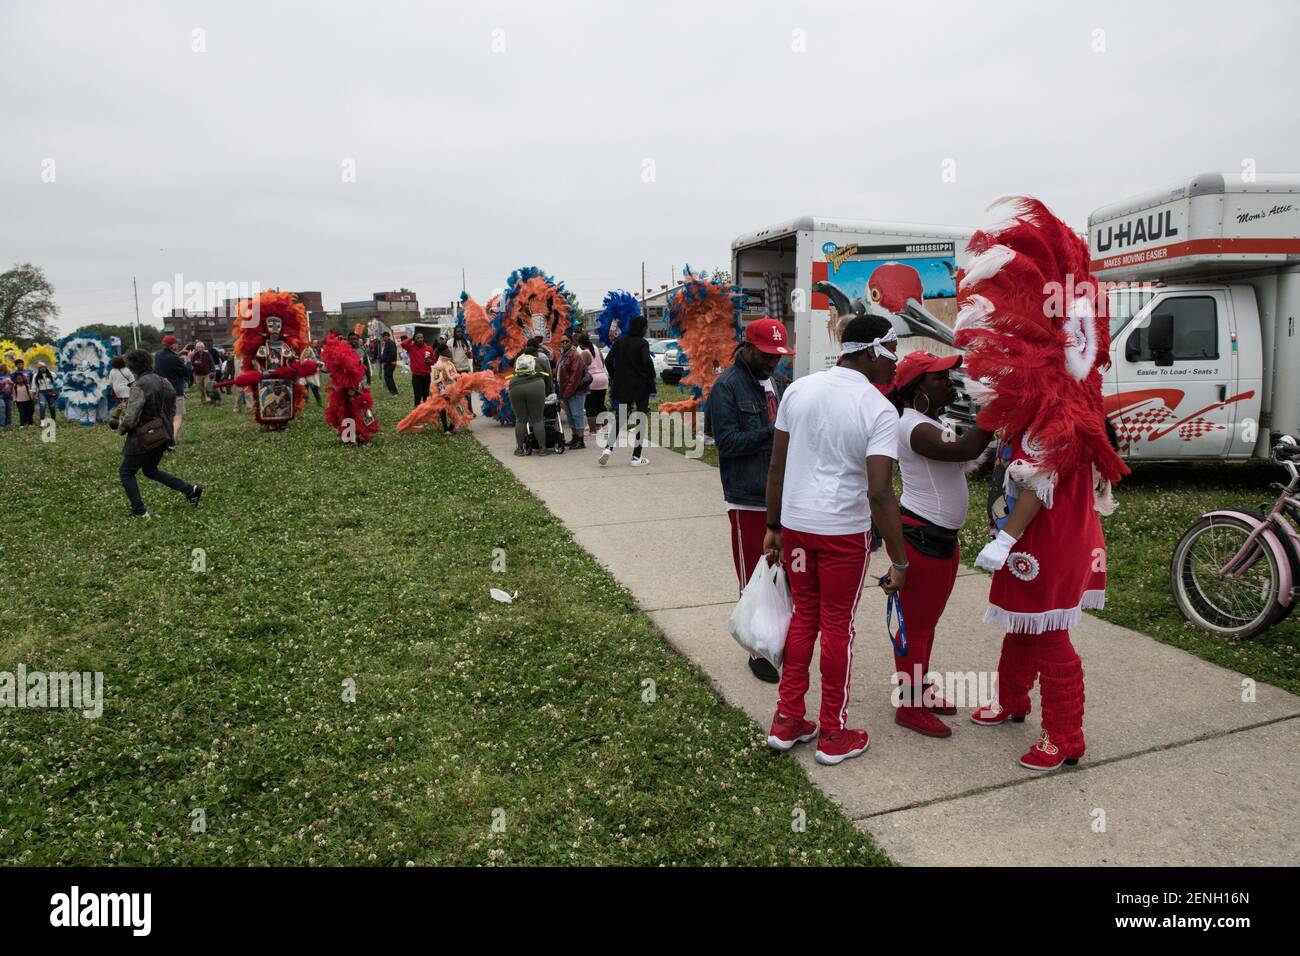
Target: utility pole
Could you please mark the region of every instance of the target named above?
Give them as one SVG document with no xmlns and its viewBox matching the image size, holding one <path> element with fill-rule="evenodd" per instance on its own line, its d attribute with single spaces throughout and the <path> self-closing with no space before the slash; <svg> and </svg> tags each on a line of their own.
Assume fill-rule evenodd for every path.
<svg viewBox="0 0 1300 956">
<path fill-rule="evenodd" d="M 139 312 L 138 287 L 136 277 L 133 276 L 133 291 L 135 302 L 135 324 L 133 327 L 133 348 L 139 349 L 139 335 L 138 330 L 140 321 Z"/>
<path fill-rule="evenodd" d="M 462 267 L 462 291 L 463 293 L 467 291 L 466 284 L 466 275 L 464 267 Z"/>
</svg>

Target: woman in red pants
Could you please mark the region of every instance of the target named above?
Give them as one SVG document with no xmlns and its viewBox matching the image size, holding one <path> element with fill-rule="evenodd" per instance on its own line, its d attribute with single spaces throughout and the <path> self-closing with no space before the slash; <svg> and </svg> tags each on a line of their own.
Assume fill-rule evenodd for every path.
<svg viewBox="0 0 1300 956">
<path fill-rule="evenodd" d="M 1101 394 L 1101 371 L 1109 363 L 1109 329 L 1085 242 L 1037 200 L 1019 199 L 1014 218 L 993 232 L 976 232 L 967 249 L 973 255 L 960 282 L 955 344 L 964 350 L 971 397 L 981 404 L 979 423 L 999 434 L 1000 500 L 990 509 L 996 537 L 981 551 L 975 565 L 994 572 L 984 621 L 1005 631 L 998 670 L 998 701 L 971 714 L 973 722 L 987 726 L 1023 720 L 1029 710 L 1028 691 L 1039 680 L 1043 725 L 1038 743 L 1019 759 L 1022 767 L 1050 772 L 1083 756 L 1084 671 L 1068 634 L 1086 609 L 1104 607 L 1106 576 L 1105 544 L 1098 515 L 1114 509 L 1110 489 L 1128 470 L 1109 443 Z"/>
<path fill-rule="evenodd" d="M 960 557 L 957 535 L 967 516 L 969 494 L 965 475 L 974 461 L 988 448 L 993 435 L 976 426 L 959 435 L 939 422 L 939 416 L 958 394 L 949 373 L 962 362 L 960 354 L 941 357 L 919 349 L 906 355 L 898 364 L 890 396 L 899 410 L 898 460 L 902 478 L 900 509 L 909 573 L 908 585 L 899 595 L 907 642 L 906 654 L 896 651 L 895 723 L 929 737 L 950 737 L 951 729 L 935 714 L 954 715 L 957 707 L 926 686 L 936 626 L 945 609 L 958 569 Z"/>
</svg>

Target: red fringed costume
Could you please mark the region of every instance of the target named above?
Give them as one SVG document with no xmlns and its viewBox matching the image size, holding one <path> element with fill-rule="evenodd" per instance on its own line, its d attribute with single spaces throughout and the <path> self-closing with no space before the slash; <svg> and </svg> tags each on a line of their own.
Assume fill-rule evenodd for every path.
<svg viewBox="0 0 1300 956">
<path fill-rule="evenodd" d="M 477 391 L 489 399 L 499 399 L 507 386 L 507 380 L 491 370 L 458 375 L 443 391 L 433 390 L 428 398 L 404 417 L 396 426 L 397 431 L 422 431 L 426 424 L 441 424 L 440 413 L 445 412 L 449 423 L 454 429 L 467 426 L 472 420 L 468 404 L 471 393 Z"/>
<path fill-rule="evenodd" d="M 347 341 L 331 331 L 323 347 L 321 357 L 330 380 L 324 416 L 327 424 L 336 429 L 346 444 L 367 444 L 381 429 L 373 411 L 373 399 L 369 387 L 365 385 L 365 370 L 361 359 Z"/>
<path fill-rule="evenodd" d="M 1101 399 L 1101 372 L 1109 364 L 1109 332 L 1085 242 L 1035 199 L 1015 199 L 1015 217 L 991 231 L 976 232 L 968 248 L 974 256 L 960 281 L 955 344 L 964 350 L 970 395 L 982 406 L 977 423 L 999 435 L 999 463 L 1005 468 L 1002 501 L 993 511 L 995 538 L 976 563 L 995 570 L 984 620 L 1006 631 L 999 666 L 999 702 L 972 715 L 977 724 L 1023 719 L 1029 709 L 1028 692 L 1038 678 L 1042 703 L 1042 732 L 1039 743 L 1020 760 L 1028 769 L 1051 770 L 1081 757 L 1085 748 L 1082 726 L 1084 699 L 1083 667 L 1068 634 L 1086 609 L 1105 606 L 1105 544 L 1098 514 L 1112 511 L 1111 486 L 1129 471 L 1108 442 Z M 1031 489 L 1043 505 L 1016 540 L 1003 530 L 1023 490 Z"/>
<path fill-rule="evenodd" d="M 302 409 L 308 389 L 298 380 L 315 374 L 317 362 L 302 359 L 302 355 L 309 347 L 309 328 L 306 310 L 293 293 L 266 291 L 256 300 L 246 299 L 239 302 L 233 330 L 234 339 L 233 348 L 242 371 L 233 379 L 216 385 L 230 384 L 251 391 L 253 418 L 267 430 L 284 430 Z"/>
</svg>

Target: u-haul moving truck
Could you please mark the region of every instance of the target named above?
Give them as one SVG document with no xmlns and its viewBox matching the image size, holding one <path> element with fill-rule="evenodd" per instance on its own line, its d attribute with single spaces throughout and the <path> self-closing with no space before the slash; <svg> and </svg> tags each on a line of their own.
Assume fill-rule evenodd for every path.
<svg viewBox="0 0 1300 956">
<path fill-rule="evenodd" d="M 1247 182 L 1240 175 L 1214 173 L 1098 209 L 1088 219 L 1093 273 L 1100 281 L 1123 283 L 1107 291 L 1112 339 L 1112 365 L 1106 376 L 1104 403 L 1124 455 L 1132 460 L 1235 459 L 1269 455 L 1271 433 L 1300 435 L 1300 182 L 1300 175 L 1260 175 Z"/>
<path fill-rule="evenodd" d="M 790 331 L 796 353 L 793 371 L 796 377 L 833 366 L 840 352 L 838 321 L 857 302 L 868 302 L 895 315 L 902 353 L 922 347 L 941 354 L 952 350 L 942 342 L 951 340 L 950 329 L 956 314 L 956 271 L 966 260 L 965 246 L 975 230 L 963 227 L 804 217 L 741 236 L 732 243 L 732 276 L 746 296 L 742 322 L 765 314 L 782 320 Z"/>
</svg>

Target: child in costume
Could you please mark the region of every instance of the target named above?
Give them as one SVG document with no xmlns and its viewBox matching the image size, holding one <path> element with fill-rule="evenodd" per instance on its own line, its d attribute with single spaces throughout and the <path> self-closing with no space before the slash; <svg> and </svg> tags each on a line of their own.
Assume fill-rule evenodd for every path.
<svg viewBox="0 0 1300 956">
<path fill-rule="evenodd" d="M 1083 756 L 1084 670 L 1068 634 L 1086 609 L 1101 609 L 1105 599 L 1105 544 L 1098 516 L 1114 509 L 1111 486 L 1129 471 L 1108 442 L 1101 400 L 1101 371 L 1109 363 L 1109 334 L 1085 242 L 1035 199 L 1015 200 L 1016 217 L 993 230 L 977 232 L 968 247 L 975 256 L 960 283 L 955 344 L 964 351 L 971 396 L 982 405 L 977 424 L 999 435 L 998 461 L 1004 481 L 991 511 L 996 537 L 980 553 L 975 565 L 994 572 L 984 622 L 999 625 L 1005 632 L 998 670 L 998 701 L 972 713 L 973 722 L 986 726 L 1023 721 L 1029 710 L 1028 692 L 1038 678 L 1043 711 L 1040 741 L 1019 759 L 1022 767 L 1050 772 Z"/>
</svg>

